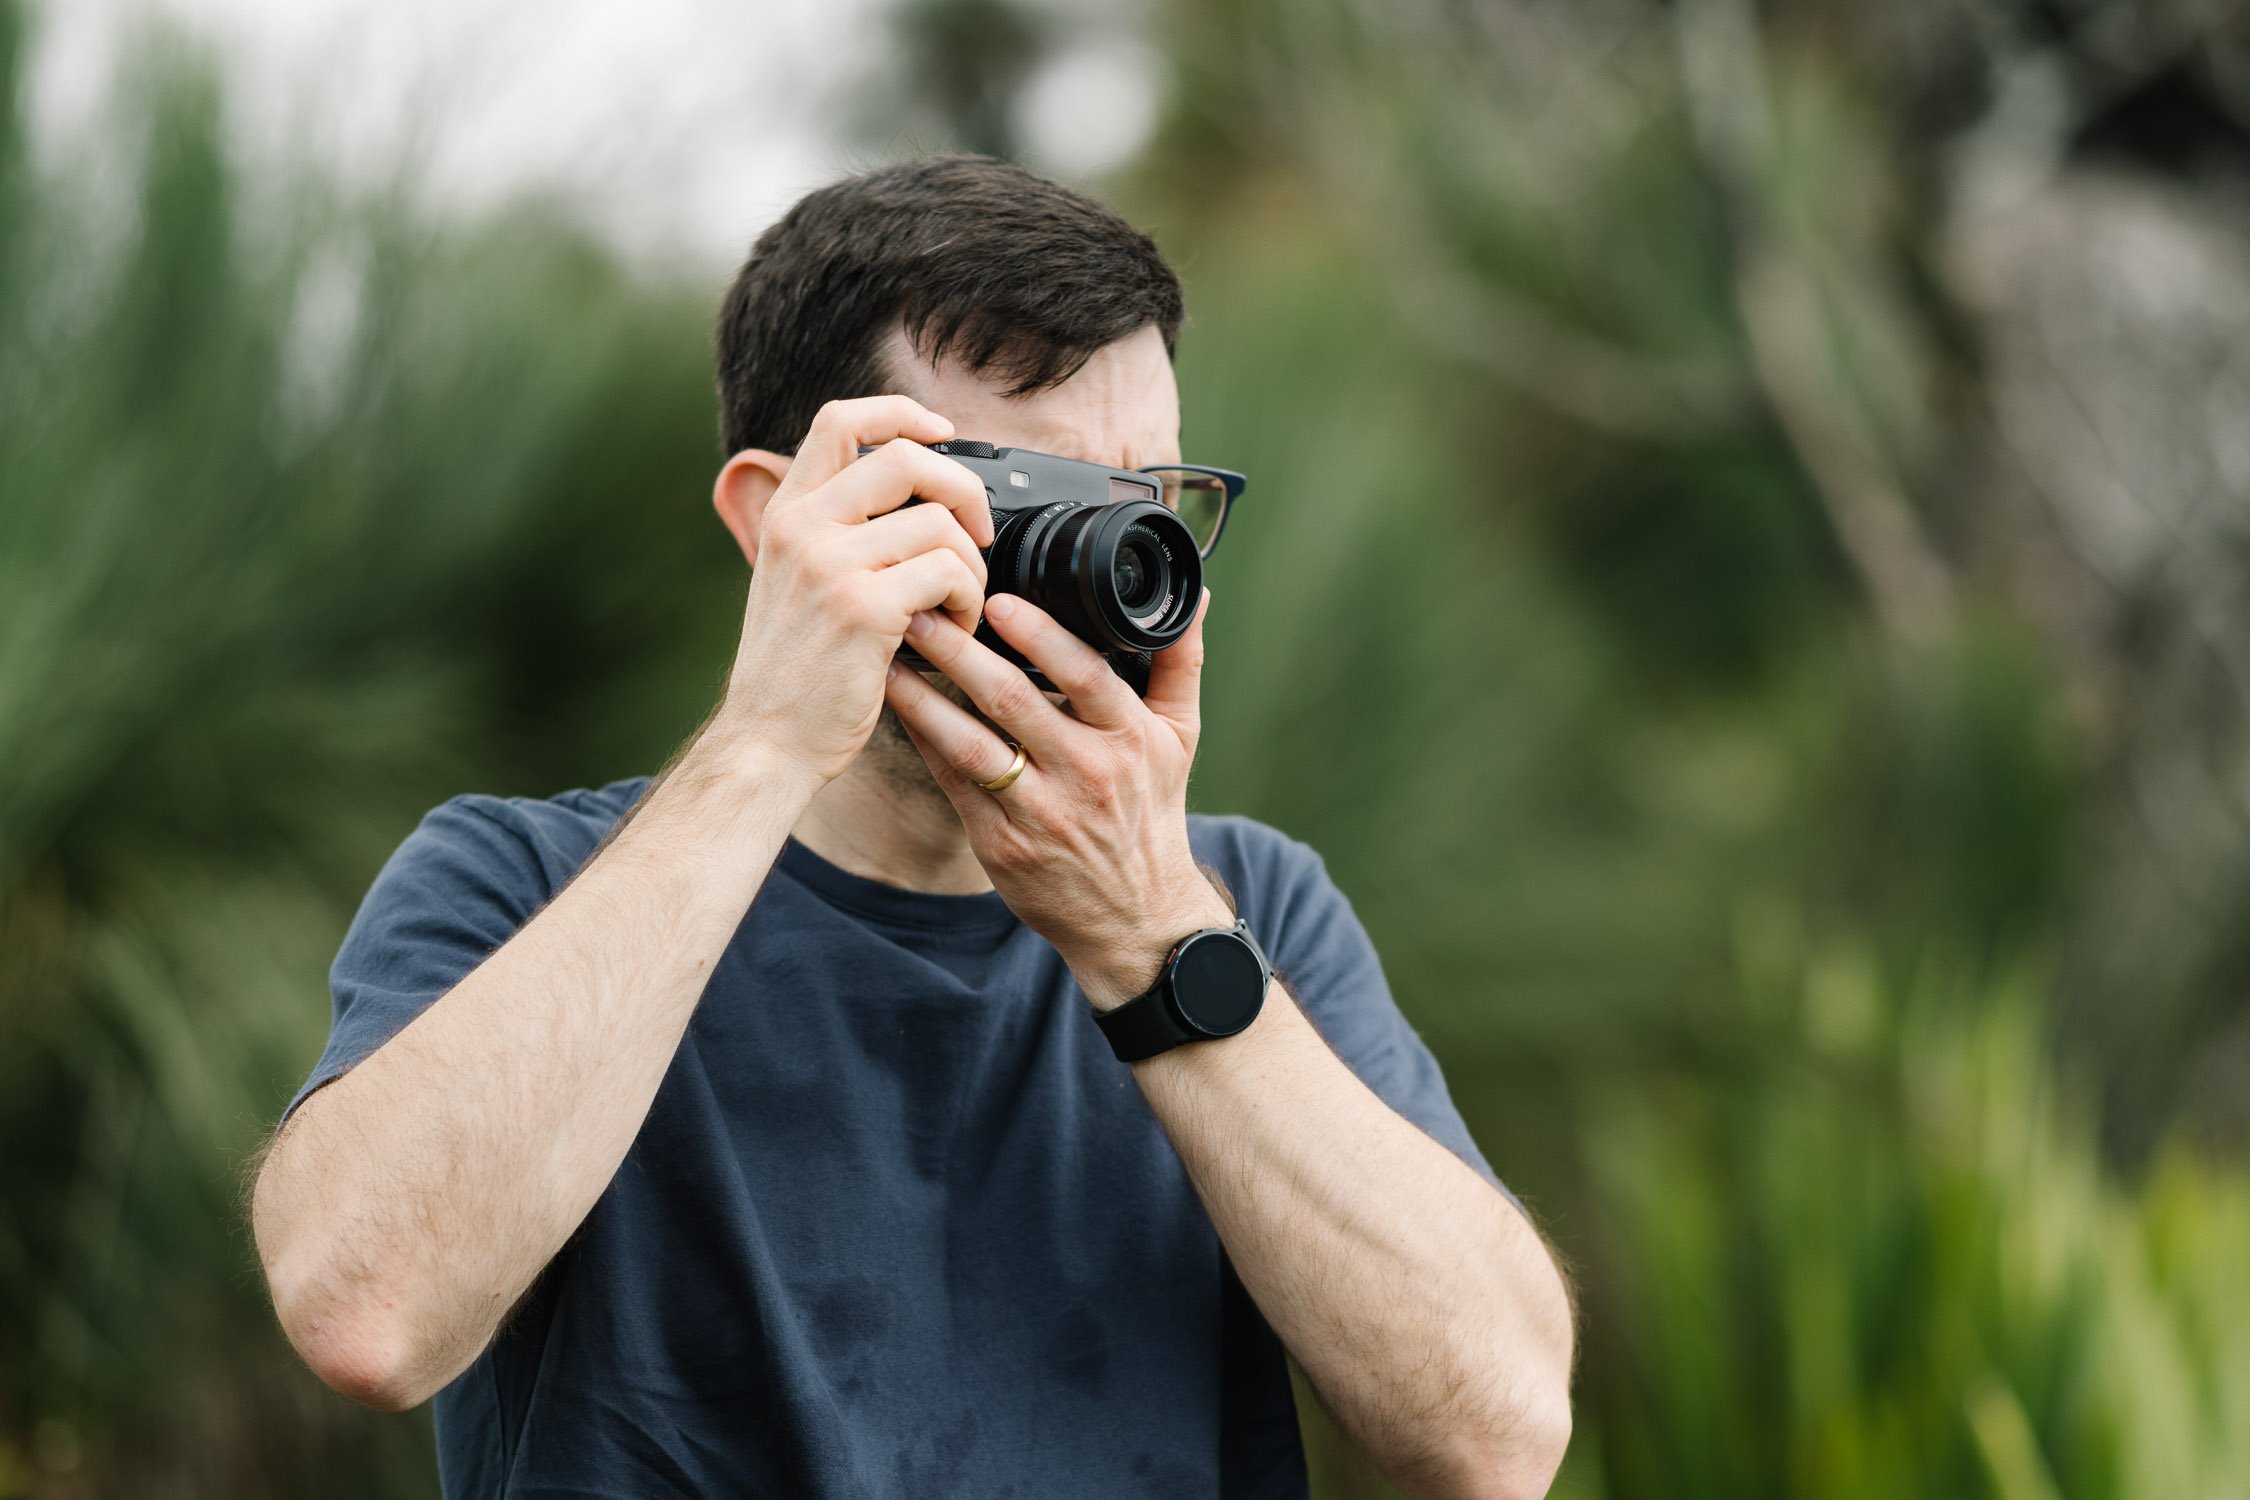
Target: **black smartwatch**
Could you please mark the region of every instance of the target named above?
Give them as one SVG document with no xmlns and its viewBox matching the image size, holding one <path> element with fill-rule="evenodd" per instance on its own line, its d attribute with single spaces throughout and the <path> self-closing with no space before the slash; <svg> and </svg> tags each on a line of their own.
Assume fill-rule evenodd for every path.
<svg viewBox="0 0 2250 1500">
<path fill-rule="evenodd" d="M 1191 934 L 1172 948 L 1153 989 L 1095 1018 L 1117 1059 L 1127 1062 L 1139 1061 L 1188 1042 L 1225 1038 L 1245 1030 L 1258 1016 L 1273 970 L 1244 920 L 1229 928 L 1206 928 Z"/>
</svg>

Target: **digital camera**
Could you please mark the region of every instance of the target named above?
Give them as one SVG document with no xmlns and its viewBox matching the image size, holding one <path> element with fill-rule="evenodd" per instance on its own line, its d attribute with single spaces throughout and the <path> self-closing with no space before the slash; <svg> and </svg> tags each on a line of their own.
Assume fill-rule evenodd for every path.
<svg viewBox="0 0 2250 1500">
<path fill-rule="evenodd" d="M 987 594 L 1009 593 L 1035 603 L 1103 655 L 1137 694 L 1146 694 L 1151 653 L 1179 641 L 1191 625 L 1203 588 L 1202 558 L 1188 526 L 1162 501 L 1160 483 L 1148 474 L 956 437 L 929 446 L 979 474 L 991 508 L 996 540 L 982 552 L 988 568 Z M 1024 670 L 1041 690 L 1054 690 L 1049 680 L 996 634 L 988 623 L 980 622 L 975 638 Z M 912 665 L 929 665 L 909 645 L 900 655 Z"/>
</svg>

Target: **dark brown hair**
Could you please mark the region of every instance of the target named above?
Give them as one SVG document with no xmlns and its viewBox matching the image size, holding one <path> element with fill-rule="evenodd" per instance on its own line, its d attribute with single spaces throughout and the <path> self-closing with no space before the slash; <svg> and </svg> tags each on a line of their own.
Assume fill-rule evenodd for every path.
<svg viewBox="0 0 2250 1500">
<path fill-rule="evenodd" d="M 1049 388 L 1068 379 L 1100 348 L 1154 324 L 1172 352 L 1184 311 L 1179 282 L 1151 239 L 1106 206 L 1011 164 L 987 157 L 947 155 L 881 168 L 814 191 L 759 237 L 726 296 L 715 333 L 721 436 L 728 454 L 748 448 L 792 449 L 825 401 L 882 393 L 890 386 L 879 352 L 889 329 L 900 325 L 918 353 L 1005 380 L 1010 396 Z"/>
</svg>

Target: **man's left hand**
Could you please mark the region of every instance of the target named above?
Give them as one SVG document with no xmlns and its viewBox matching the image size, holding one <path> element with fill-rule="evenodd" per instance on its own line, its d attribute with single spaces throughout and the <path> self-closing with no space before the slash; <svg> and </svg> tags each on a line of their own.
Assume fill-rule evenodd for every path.
<svg viewBox="0 0 2250 1500">
<path fill-rule="evenodd" d="M 885 696 L 959 814 L 978 859 L 1009 906 L 1058 950 L 1097 1009 L 1129 1001 L 1153 984 L 1169 948 L 1198 928 L 1233 925 L 1233 914 L 1197 865 L 1188 840 L 1184 796 L 1197 742 L 1206 591 L 1190 629 L 1175 645 L 1154 655 L 1146 699 L 1135 694 L 1101 655 L 1028 600 L 1004 594 L 988 598 L 984 614 L 999 635 L 1047 676 L 1068 702 L 1059 707 L 1020 669 L 942 615 L 919 613 L 908 630 L 909 642 L 1026 752 L 1029 762 L 1014 782 L 995 794 L 978 784 L 1000 778 L 1016 759 L 1009 743 L 906 665 L 892 663 Z"/>
<path fill-rule="evenodd" d="M 1406 1494 L 1453 1495 L 1544 1494 L 1567 1444 L 1573 1333 L 1568 1292 L 1529 1219 L 1458 1157 L 1372 1092 L 1279 987 L 1244 1042 L 1174 1049 L 1133 1066 L 1134 1079 L 1187 1171 L 1243 1284 L 1324 1399 Z M 1202 623 L 1156 659 L 1145 703 L 1088 646 L 1028 602 L 995 594 L 985 606 L 997 632 L 1062 690 L 1070 707 L 1057 707 L 1021 671 L 947 619 L 924 616 L 908 638 L 1000 728 L 997 734 L 915 672 L 894 663 L 885 693 L 959 813 L 978 857 L 1010 907 L 1054 944 L 1097 1007 L 1116 1007 L 1149 987 L 1168 948 L 1194 929 L 1231 923 L 1225 903 L 1195 865 L 1188 843 L 1184 793 L 1197 736 Z M 975 783 L 1000 777 L 1015 757 L 1003 734 L 1021 742 L 1031 757 L 1020 779 L 995 795 Z M 1389 1007 L 1380 992 L 1333 996 L 1337 1006 Z"/>
</svg>

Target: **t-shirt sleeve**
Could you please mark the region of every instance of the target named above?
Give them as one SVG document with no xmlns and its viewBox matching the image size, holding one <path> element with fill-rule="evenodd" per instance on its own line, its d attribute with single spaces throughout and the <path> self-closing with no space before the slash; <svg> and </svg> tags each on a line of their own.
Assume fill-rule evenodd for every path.
<svg viewBox="0 0 2250 1500">
<path fill-rule="evenodd" d="M 328 1042 L 311 1074 L 282 1113 L 284 1121 L 315 1091 L 358 1065 L 462 980 L 527 921 L 548 894 L 541 864 L 524 836 L 485 806 L 492 798 L 458 798 L 431 811 L 387 861 L 364 899 L 329 972 L 334 1017 Z"/>
<path fill-rule="evenodd" d="M 1335 885 L 1319 855 L 1307 846 L 1266 830 L 1274 845 L 1261 902 L 1269 911 L 1246 910 L 1278 973 L 1333 1050 L 1388 1106 L 1455 1154 L 1514 1201 L 1473 1140 L 1451 1098 L 1437 1060 L 1397 1007 L 1372 941 L 1343 892 Z"/>
</svg>

